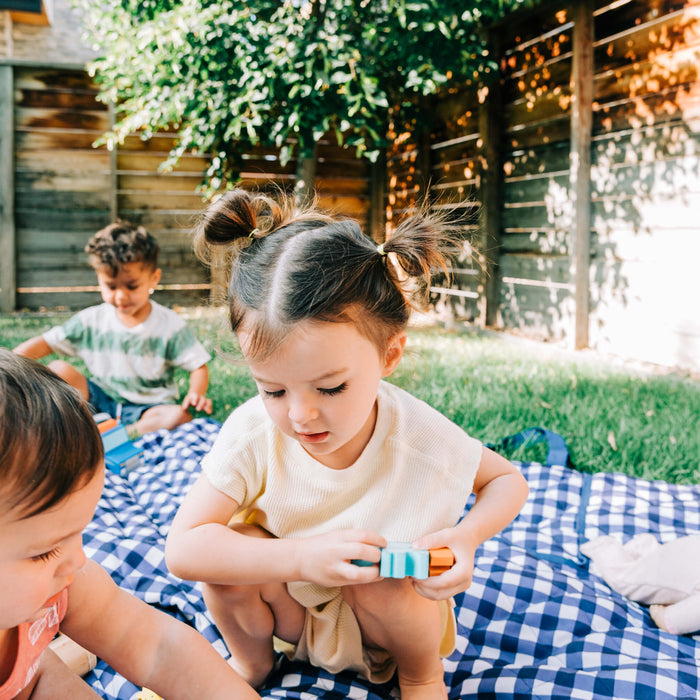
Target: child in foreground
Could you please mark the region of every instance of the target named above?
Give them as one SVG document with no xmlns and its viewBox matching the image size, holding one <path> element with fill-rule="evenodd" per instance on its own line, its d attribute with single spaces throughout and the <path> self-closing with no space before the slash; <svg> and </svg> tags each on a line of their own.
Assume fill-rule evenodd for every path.
<svg viewBox="0 0 700 700">
<path fill-rule="evenodd" d="M 0 699 L 98 699 L 98 695 L 47 647 L 58 628 L 139 686 L 146 686 L 169 700 L 260 698 L 197 631 L 119 589 L 106 572 L 93 562 L 86 559 L 82 549 L 82 531 L 91 520 L 102 489 L 104 473 L 102 442 L 96 425 L 80 395 L 48 368 L 0 348 L 0 591 Z"/>
<path fill-rule="evenodd" d="M 97 413 L 105 412 L 133 428 L 133 432 L 141 434 L 162 428 L 172 429 L 192 419 L 189 409 L 211 413 L 213 403 L 206 396 L 209 379 L 207 363 L 211 357 L 176 313 L 153 301 L 150 297 L 162 275 L 157 263 L 158 243 L 144 228 L 120 221 L 109 225 L 95 234 L 86 245 L 89 262 L 96 272 L 103 304 L 84 309 L 63 324 L 25 342 L 15 348 L 16 353 L 35 359 L 54 353 L 80 357 L 85 363 L 91 376 L 87 377 L 70 364 L 62 360 L 51 361 L 50 368 L 77 389 Z M 178 389 L 174 377 L 175 367 L 190 372 L 189 391 L 182 402 L 178 404 Z"/>
<path fill-rule="evenodd" d="M 397 668 L 402 698 L 446 698 L 441 657 L 453 652 L 456 625 L 452 597 L 470 586 L 477 547 L 508 524 L 521 509 L 528 492 L 525 480 L 511 463 L 489 450 L 428 405 L 385 381 L 402 358 L 411 303 L 409 284 L 447 263 L 442 249 L 450 234 L 439 222 L 425 215 L 408 219 L 385 244 L 378 246 L 352 221 L 336 220 L 311 209 L 298 212 L 292 204 L 237 190 L 224 195 L 204 214 L 199 243 L 236 245 L 230 283 L 230 322 L 260 393 L 232 413 L 203 463 L 203 475 L 195 482 L 175 518 L 166 545 L 166 562 L 175 575 L 204 582 L 204 599 L 231 652 L 230 662 L 252 685 L 260 685 L 274 665 L 273 636 L 295 646 L 294 656 L 334 673 L 351 668 L 375 682 L 387 681 Z M 351 560 L 377 561 L 388 540 L 411 542 L 418 548 L 451 547 L 457 562 L 448 572 L 427 580 L 381 580 L 378 566 L 358 567 Z M 476 494 L 476 503 L 460 521 L 470 491 Z M 387 254 L 395 257 L 407 280 L 402 282 Z"/>
</svg>

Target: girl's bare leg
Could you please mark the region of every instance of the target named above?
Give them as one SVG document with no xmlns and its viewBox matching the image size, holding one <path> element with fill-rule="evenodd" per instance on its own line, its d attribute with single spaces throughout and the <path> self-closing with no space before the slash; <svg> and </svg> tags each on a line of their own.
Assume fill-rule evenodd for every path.
<svg viewBox="0 0 700 700">
<path fill-rule="evenodd" d="M 230 665 L 254 688 L 262 684 L 272 669 L 274 662 L 273 634 L 282 640 L 295 644 L 300 639 L 305 619 L 305 609 L 291 597 L 284 583 L 273 583 L 260 585 L 225 585 L 203 584 L 203 598 L 231 654 Z M 253 536 L 266 537 L 271 536 L 260 528 L 248 525 L 236 526 L 237 531 Z"/>
<path fill-rule="evenodd" d="M 180 425 L 192 420 L 192 415 L 178 404 L 163 404 L 152 407 L 146 410 L 138 421 L 133 424 L 133 428 L 141 435 L 157 430 L 162 429 L 172 430 Z"/>
<path fill-rule="evenodd" d="M 438 604 L 417 594 L 410 580 L 397 580 L 387 579 L 377 583 L 344 588 L 344 597 L 354 610 L 366 645 L 382 648 L 390 652 L 397 662 L 399 682 L 402 700 L 446 700 L 447 694 L 444 679 L 444 669 L 439 653 L 441 637 L 441 625 Z"/>
</svg>

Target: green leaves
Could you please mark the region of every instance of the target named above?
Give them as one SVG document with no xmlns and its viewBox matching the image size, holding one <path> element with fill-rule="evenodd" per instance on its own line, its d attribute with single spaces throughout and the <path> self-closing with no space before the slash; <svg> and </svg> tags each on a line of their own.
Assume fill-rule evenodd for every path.
<svg viewBox="0 0 700 700">
<path fill-rule="evenodd" d="M 490 65 L 480 35 L 482 22 L 500 13 L 499 0 L 472 0 L 458 5 L 451 0 L 231 0 L 121 0 L 117 4 L 75 0 L 86 19 L 86 34 L 101 56 L 92 67 L 104 101 L 118 103 L 118 120 L 106 140 L 117 142 L 135 130 L 145 136 L 161 129 L 177 129 L 179 140 L 169 158 L 173 162 L 188 149 L 216 155 L 206 177 L 223 184 L 237 179 L 239 155 L 256 145 L 283 149 L 282 157 L 313 153 L 315 142 L 326 133 L 335 131 L 341 143 L 374 158 L 385 145 L 384 137 L 390 109 L 402 111 L 404 122 L 423 118 L 420 97 L 433 94 L 449 82 L 463 82 Z"/>
</svg>

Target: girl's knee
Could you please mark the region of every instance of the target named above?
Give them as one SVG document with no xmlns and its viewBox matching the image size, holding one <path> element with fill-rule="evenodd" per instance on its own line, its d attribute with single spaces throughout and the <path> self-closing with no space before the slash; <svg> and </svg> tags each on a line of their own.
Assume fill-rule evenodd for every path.
<svg viewBox="0 0 700 700">
<path fill-rule="evenodd" d="M 204 600 L 208 607 L 217 607 L 217 605 L 224 605 L 228 607 L 237 607 L 248 604 L 261 598 L 261 586 L 245 584 L 227 585 L 203 583 L 202 586 Z"/>
<path fill-rule="evenodd" d="M 415 590 L 410 579 L 387 579 L 373 583 L 345 587 L 344 592 L 345 600 L 354 608 L 358 608 L 368 612 L 375 612 L 383 616 L 388 615 L 399 614 L 404 610 L 413 608 L 421 597 Z M 421 599 L 428 602 L 426 598 Z"/>
</svg>

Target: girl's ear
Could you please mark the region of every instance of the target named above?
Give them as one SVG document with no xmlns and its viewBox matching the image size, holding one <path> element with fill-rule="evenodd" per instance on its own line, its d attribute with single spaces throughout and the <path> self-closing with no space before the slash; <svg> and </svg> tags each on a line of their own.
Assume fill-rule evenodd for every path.
<svg viewBox="0 0 700 700">
<path fill-rule="evenodd" d="M 160 281 L 162 273 L 162 269 L 160 268 L 156 268 L 153 272 L 152 274 L 150 287 L 155 287 Z"/>
<path fill-rule="evenodd" d="M 388 377 L 396 368 L 403 355 L 407 337 L 405 331 L 401 331 L 391 337 L 388 342 L 384 360 L 384 365 L 382 377 Z"/>
</svg>

